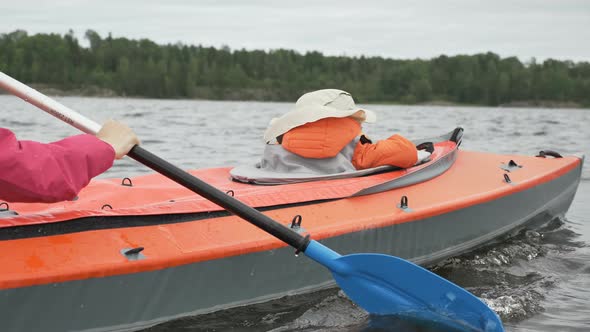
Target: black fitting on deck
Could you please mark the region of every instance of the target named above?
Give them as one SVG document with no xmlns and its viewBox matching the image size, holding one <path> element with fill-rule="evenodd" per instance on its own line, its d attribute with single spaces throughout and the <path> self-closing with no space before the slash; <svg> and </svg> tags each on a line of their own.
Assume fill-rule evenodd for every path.
<svg viewBox="0 0 590 332">
<path fill-rule="evenodd" d="M 535 157 L 546 158 L 546 156 L 550 156 L 556 158 L 563 158 L 562 155 L 555 151 L 549 150 L 541 150 L 537 156 Z"/>
<path fill-rule="evenodd" d="M 432 142 L 424 142 L 416 146 L 416 149 L 419 150 L 425 150 L 430 153 L 433 153 L 434 151 L 434 146 Z"/>
<path fill-rule="evenodd" d="M 301 227 L 302 219 L 301 215 L 297 215 L 292 219 L 291 228 L 292 229 L 293 229 Z"/>
<path fill-rule="evenodd" d="M 125 251 L 124 254 L 127 255 L 135 255 L 139 253 L 144 250 L 144 247 L 137 247 Z"/>
<path fill-rule="evenodd" d="M 400 202 L 397 206 L 399 208 L 403 211 L 406 212 L 413 212 L 413 210 L 409 207 L 408 198 L 408 197 L 404 195 L 404 196 L 401 197 Z"/>
</svg>

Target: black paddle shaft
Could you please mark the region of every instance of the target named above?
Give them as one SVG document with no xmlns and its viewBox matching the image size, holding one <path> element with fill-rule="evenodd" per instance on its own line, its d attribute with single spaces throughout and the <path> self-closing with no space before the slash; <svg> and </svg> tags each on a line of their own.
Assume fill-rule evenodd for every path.
<svg viewBox="0 0 590 332">
<path fill-rule="evenodd" d="M 232 197 L 212 186 L 181 169 L 164 160 L 141 147 L 136 145 L 128 154 L 128 156 L 185 187 L 231 212 L 295 248 L 299 251 L 304 252 L 310 241 L 308 237 L 304 237 L 287 227 L 277 222 L 253 208 Z"/>
</svg>

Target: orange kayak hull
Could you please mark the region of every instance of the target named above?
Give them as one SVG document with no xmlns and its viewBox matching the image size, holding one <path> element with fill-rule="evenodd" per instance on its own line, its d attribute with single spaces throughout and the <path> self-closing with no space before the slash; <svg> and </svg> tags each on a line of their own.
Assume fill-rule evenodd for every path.
<svg viewBox="0 0 590 332">
<path fill-rule="evenodd" d="M 26 225 L 23 218 L 2 218 L 0 249 L 5 254 L 0 257 L 0 312 L 4 331 L 125 330 L 140 329 L 172 318 L 273 299 L 284 295 L 305 292 L 331 286 L 333 282 L 329 272 L 305 257 L 296 257 L 292 248 L 237 217 L 198 199 L 195 195 L 173 185 L 157 174 L 131 179 L 133 187 L 120 188 L 121 179 L 96 181 L 79 195 L 84 204 L 94 205 L 95 215 L 88 215 L 89 209 L 73 211 L 68 220 L 53 220 Z M 564 215 L 572 201 L 580 179 L 583 157 L 544 158 L 456 150 L 452 165 L 441 174 L 423 182 L 366 195 L 354 195 L 368 185 L 359 185 L 358 181 L 373 181 L 371 185 L 386 183 L 386 173 L 342 181 L 333 186 L 329 180 L 319 186 L 311 184 L 260 187 L 228 181 L 228 168 L 194 171 L 205 182 L 227 184 L 229 193 L 255 206 L 272 218 L 287 225 L 300 218 L 302 231 L 342 254 L 361 252 L 377 252 L 398 256 L 426 266 L 486 244 L 530 224 L 539 224 Z M 104 192 L 105 185 L 119 188 L 117 192 L 132 191 L 143 186 L 158 194 L 155 214 L 146 203 L 149 198 L 127 194 L 115 197 Z M 10 204 L 11 209 L 34 220 L 43 220 L 35 212 L 48 206 Z M 304 186 L 315 186 L 332 195 L 319 197 L 308 194 L 293 200 L 294 193 L 303 191 Z M 186 210 L 177 211 L 162 201 L 186 202 Z M 267 204 L 268 197 L 280 201 L 285 195 L 291 198 L 288 204 Z M 58 216 L 65 206 L 82 203 L 69 202 L 53 207 Z M 33 320 L 18 315 L 32 312 L 43 317 Z M 128 210 L 117 212 L 119 203 L 124 200 Z"/>
</svg>

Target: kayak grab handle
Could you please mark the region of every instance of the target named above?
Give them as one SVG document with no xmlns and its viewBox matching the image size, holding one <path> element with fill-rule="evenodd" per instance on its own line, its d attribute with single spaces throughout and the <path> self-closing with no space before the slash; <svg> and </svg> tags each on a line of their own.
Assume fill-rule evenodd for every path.
<svg viewBox="0 0 590 332">
<path fill-rule="evenodd" d="M 541 150 L 537 156 L 535 157 L 546 158 L 546 156 L 550 156 L 556 158 L 563 158 L 562 155 L 555 151 L 551 150 Z"/>
<path fill-rule="evenodd" d="M 132 181 L 130 178 L 126 177 L 122 179 L 121 184 L 122 186 L 126 186 L 131 187 L 133 186 Z"/>
</svg>

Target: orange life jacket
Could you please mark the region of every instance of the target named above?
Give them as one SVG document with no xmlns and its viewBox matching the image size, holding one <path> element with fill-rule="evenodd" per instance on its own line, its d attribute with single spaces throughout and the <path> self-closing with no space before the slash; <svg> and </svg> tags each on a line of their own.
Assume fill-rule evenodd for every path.
<svg viewBox="0 0 590 332">
<path fill-rule="evenodd" d="M 334 157 L 348 144 L 356 137 L 361 134 L 361 125 L 355 120 L 347 116 L 347 118 L 326 118 L 294 128 L 283 135 L 281 145 L 288 151 L 303 157 L 317 159 Z M 386 139 L 373 144 L 367 140 L 362 140 L 357 143 L 353 154 L 352 163 L 357 170 L 389 165 L 404 168 L 412 167 L 417 161 L 417 151 L 413 143 L 400 135 L 394 135 Z"/>
<path fill-rule="evenodd" d="M 355 149 L 352 162 L 356 169 L 364 169 L 387 165 L 403 168 L 409 168 L 416 164 L 417 160 L 417 150 L 414 144 L 406 138 L 396 134 L 385 140 L 381 140 L 374 144 L 370 143 L 361 144 L 360 140 Z"/>
<path fill-rule="evenodd" d="M 281 144 L 285 149 L 302 157 L 316 159 L 334 157 L 348 144 L 357 136 L 361 133 L 361 127 L 360 123 L 349 117 L 341 118 L 329 117 L 291 129 L 283 135 Z"/>
</svg>

